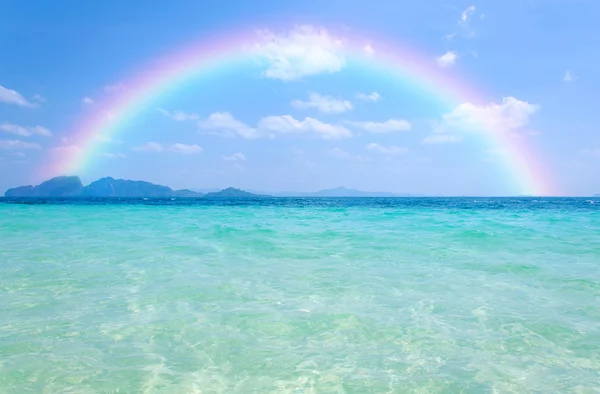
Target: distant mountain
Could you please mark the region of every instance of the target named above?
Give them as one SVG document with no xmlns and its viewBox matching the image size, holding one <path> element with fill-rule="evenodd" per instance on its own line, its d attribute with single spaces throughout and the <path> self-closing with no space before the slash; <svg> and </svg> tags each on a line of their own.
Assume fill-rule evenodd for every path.
<svg viewBox="0 0 600 394">
<path fill-rule="evenodd" d="M 276 196 L 297 197 L 400 197 L 413 196 L 409 194 L 397 194 L 389 192 L 372 192 L 362 191 L 354 189 L 349 189 L 341 186 L 335 188 L 325 189 L 315 192 L 293 192 L 277 193 Z"/>
<path fill-rule="evenodd" d="M 166 186 L 158 185 L 143 181 L 136 181 L 119 179 L 115 179 L 111 177 L 106 177 L 93 182 L 84 188 L 81 194 L 82 197 L 169 197 L 173 195 L 173 190 Z"/>
<path fill-rule="evenodd" d="M 600 194 L 594 194 L 593 197 L 600 197 Z"/>
<path fill-rule="evenodd" d="M 212 192 L 217 192 L 223 190 L 220 188 L 203 188 L 205 189 L 199 188 L 194 188 L 192 189 L 188 189 L 191 190 L 193 192 L 204 194 L 206 194 Z"/>
<path fill-rule="evenodd" d="M 342 187 L 321 190 L 316 192 L 288 192 L 269 195 L 263 192 L 251 192 L 231 187 L 222 190 L 214 189 L 203 189 L 207 190 L 214 190 L 205 194 L 191 189 L 173 190 L 169 187 L 142 181 L 135 181 L 106 177 L 95 181 L 86 186 L 82 185 L 80 178 L 76 176 L 63 176 L 51 179 L 36 186 L 23 186 L 7 190 L 4 195 L 8 197 L 107 197 L 130 197 L 135 198 L 146 197 L 163 198 L 167 197 L 246 198 L 269 197 L 273 196 L 280 197 L 402 197 L 411 196 L 416 197 L 422 195 L 404 194 L 397 194 L 389 192 L 370 192 Z"/>
<path fill-rule="evenodd" d="M 79 177 L 75 176 L 60 176 L 46 181 L 36 186 L 23 186 L 7 190 L 5 194 L 6 197 L 68 197 L 79 196 L 84 188 Z"/>
<path fill-rule="evenodd" d="M 186 189 L 175 191 L 166 186 L 158 185 L 143 181 L 136 181 L 117 179 L 110 177 L 103 178 L 93 182 L 87 186 L 83 186 L 79 177 L 73 176 L 68 177 L 57 177 L 44 182 L 37 186 L 24 186 L 6 190 L 5 197 L 160 197 L 202 197 L 203 194 L 194 192 Z"/>
<path fill-rule="evenodd" d="M 175 197 L 202 197 L 206 194 L 204 193 L 196 192 L 192 190 L 188 189 L 183 189 L 179 190 L 176 190 L 172 192 L 172 196 Z"/>
<path fill-rule="evenodd" d="M 207 193 L 204 197 L 207 198 L 249 198 L 266 197 L 270 196 L 256 194 L 252 193 L 239 189 L 234 188 L 230 187 L 220 191 Z"/>
</svg>

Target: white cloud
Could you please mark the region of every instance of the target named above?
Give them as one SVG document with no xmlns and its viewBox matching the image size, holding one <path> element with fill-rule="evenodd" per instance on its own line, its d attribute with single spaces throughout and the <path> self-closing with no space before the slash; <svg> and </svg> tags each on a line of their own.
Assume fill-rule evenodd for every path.
<svg viewBox="0 0 600 394">
<path fill-rule="evenodd" d="M 407 148 L 401 147 L 394 145 L 386 146 L 375 143 L 370 143 L 365 146 L 366 151 L 367 150 L 382 153 L 382 154 L 392 156 L 406 153 L 408 150 Z"/>
<path fill-rule="evenodd" d="M 368 94 L 358 92 L 356 96 L 359 100 L 368 101 L 373 101 L 373 102 L 381 100 L 381 96 L 378 92 L 374 91 Z"/>
<path fill-rule="evenodd" d="M 227 161 L 245 161 L 246 159 L 246 158 L 243 154 L 238 152 L 239 153 L 235 153 L 229 156 L 222 156 L 223 159 Z"/>
<path fill-rule="evenodd" d="M 476 9 L 477 8 L 473 5 L 472 5 L 468 7 L 461 13 L 461 17 L 460 22 L 463 22 L 461 23 L 466 24 L 471 16 L 475 13 Z"/>
<path fill-rule="evenodd" d="M 199 116 L 196 114 L 189 114 L 183 111 L 179 110 L 175 110 L 171 112 L 161 108 L 156 108 L 156 110 L 163 114 L 163 115 L 177 121 L 199 120 Z"/>
<path fill-rule="evenodd" d="M 219 112 L 211 114 L 206 120 L 199 121 L 197 124 L 200 129 L 215 132 L 226 135 L 229 133 L 235 133 L 241 136 L 241 137 L 249 139 L 258 137 L 256 129 L 252 128 L 244 123 L 236 119 L 228 112 Z"/>
<path fill-rule="evenodd" d="M 422 142 L 424 144 L 438 144 L 453 143 L 457 143 L 462 141 L 462 137 L 449 134 L 432 134 L 423 139 Z"/>
<path fill-rule="evenodd" d="M 408 121 L 401 119 L 390 119 L 384 122 L 373 122 L 369 121 L 365 122 L 359 122 L 355 121 L 346 123 L 367 132 L 379 134 L 390 133 L 394 132 L 407 131 L 411 130 L 411 125 Z"/>
<path fill-rule="evenodd" d="M 87 105 L 91 105 L 95 103 L 95 101 L 89 97 L 84 97 L 82 101 L 83 103 Z"/>
<path fill-rule="evenodd" d="M 33 100 L 40 102 L 46 102 L 47 100 L 46 98 L 38 94 L 36 94 L 32 97 L 32 101 Z"/>
<path fill-rule="evenodd" d="M 340 71 L 345 65 L 345 60 L 341 52 L 344 41 L 333 36 L 324 28 L 318 28 L 308 25 L 303 25 L 281 34 L 276 34 L 267 30 L 259 32 L 261 42 L 256 45 L 257 51 L 268 61 L 268 66 L 264 73 L 265 77 L 287 81 L 299 79 L 303 77 L 323 73 L 332 73 Z"/>
<path fill-rule="evenodd" d="M 20 149 L 39 150 L 43 148 L 38 144 L 36 143 L 31 143 L 18 140 L 0 140 L 0 149 Z"/>
<path fill-rule="evenodd" d="M 14 124 L 2 123 L 0 126 L 0 131 L 15 134 L 20 136 L 27 137 L 34 135 L 46 136 L 48 137 L 52 135 L 52 132 L 46 128 L 38 125 L 36 126 L 26 127 Z"/>
<path fill-rule="evenodd" d="M 572 82 L 576 80 L 577 78 L 570 70 L 566 70 L 563 79 L 563 81 L 568 82 Z"/>
<path fill-rule="evenodd" d="M 295 108 L 299 109 L 316 108 L 319 112 L 326 113 L 341 113 L 352 109 L 352 104 L 348 101 L 334 98 L 330 96 L 323 96 L 313 91 L 309 96 L 309 100 L 307 101 L 294 100 L 290 104 Z"/>
<path fill-rule="evenodd" d="M 301 121 L 296 119 L 289 115 L 281 116 L 269 116 L 262 118 L 259 122 L 258 129 L 262 132 L 266 132 L 288 134 L 300 133 L 302 134 L 313 133 L 318 135 L 322 138 L 328 140 L 334 140 L 351 137 L 352 135 L 351 131 L 342 126 L 325 123 L 313 118 L 307 117 Z"/>
<path fill-rule="evenodd" d="M 501 103 L 491 103 L 483 105 L 478 105 L 470 103 L 463 103 L 457 107 L 450 113 L 443 115 L 444 125 L 454 128 L 464 129 L 474 128 L 478 129 L 485 128 L 518 129 L 526 126 L 529 122 L 529 118 L 539 109 L 538 105 L 519 100 L 513 97 L 504 97 Z"/>
<path fill-rule="evenodd" d="M 372 55 L 376 52 L 375 51 L 371 44 L 368 44 L 363 47 L 363 51 L 368 55 Z"/>
<path fill-rule="evenodd" d="M 531 116 L 539 110 L 539 106 L 511 97 L 504 97 L 500 103 L 489 103 L 481 105 L 470 103 L 462 103 L 449 113 L 442 115 L 442 122 L 432 122 L 433 133 L 422 140 L 422 144 L 433 144 L 456 143 L 461 142 L 463 138 L 459 133 L 472 132 L 504 132 L 508 136 L 515 138 L 538 135 L 538 131 L 526 129 Z"/>
<path fill-rule="evenodd" d="M 202 130 L 210 131 L 220 135 L 225 135 L 236 134 L 244 138 L 249 139 L 265 137 L 274 138 L 276 134 L 316 134 L 322 138 L 331 140 L 352 137 L 352 132 L 343 126 L 326 123 L 313 118 L 307 117 L 303 120 L 298 120 L 290 115 L 272 116 L 264 117 L 260 119 L 256 128 L 250 126 L 236 119 L 229 112 L 218 112 L 210 115 L 207 119 L 198 122 L 198 127 Z"/>
<path fill-rule="evenodd" d="M 169 148 L 169 151 L 176 153 L 188 155 L 191 154 L 197 154 L 203 152 L 203 148 L 198 145 L 194 144 L 195 145 L 188 145 L 180 143 L 174 143 L 176 144 L 172 144 Z"/>
<path fill-rule="evenodd" d="M 453 66 L 455 63 L 458 57 L 457 53 L 453 51 L 448 51 L 443 55 L 437 58 L 436 61 L 439 66 L 444 68 L 446 67 Z"/>
<path fill-rule="evenodd" d="M 30 102 L 24 98 L 21 94 L 14 90 L 9 89 L 1 85 L 0 86 L 0 102 L 6 103 L 8 104 L 12 104 L 24 107 L 37 107 L 38 105 Z"/>
<path fill-rule="evenodd" d="M 164 147 L 160 144 L 155 142 L 150 141 L 143 145 L 131 148 L 133 149 L 131 150 L 137 151 L 156 152 L 160 152 L 164 151 Z"/>
<path fill-rule="evenodd" d="M 124 158 L 128 157 L 124 154 L 120 153 L 113 153 L 108 152 L 104 153 L 100 153 L 99 156 L 102 157 L 112 159 Z"/>
<path fill-rule="evenodd" d="M 476 8 L 473 4 L 462 11 L 461 16 L 457 24 L 463 29 L 465 33 L 467 38 L 473 37 L 475 34 L 474 30 L 471 27 L 469 23 L 476 11 Z M 480 20 L 483 20 L 483 13 L 480 18 Z"/>
<path fill-rule="evenodd" d="M 16 152 L 12 154 L 15 157 L 20 157 L 22 158 L 27 156 L 24 153 L 20 152 Z"/>
<path fill-rule="evenodd" d="M 170 152 L 180 154 L 195 154 L 203 152 L 203 148 L 197 145 L 188 145 L 180 143 L 176 143 L 168 145 L 163 145 L 152 141 L 140 146 L 135 147 L 131 148 L 136 151 L 155 152 Z"/>
</svg>

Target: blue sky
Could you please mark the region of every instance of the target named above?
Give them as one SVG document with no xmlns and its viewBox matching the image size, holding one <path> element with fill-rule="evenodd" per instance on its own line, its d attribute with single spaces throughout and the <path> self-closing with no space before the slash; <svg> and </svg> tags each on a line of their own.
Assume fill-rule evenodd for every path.
<svg viewBox="0 0 600 394">
<path fill-rule="evenodd" d="M 188 1 L 150 2 L 137 0 L 92 2 L 73 1 L 25 3 L 17 0 L 4 1 L 1 7 L 0 48 L 0 189 L 42 181 L 38 173 L 50 154 L 68 154 L 68 149 L 78 149 L 66 138 L 77 123 L 97 110 L 98 102 L 126 87 L 129 77 L 176 48 L 214 36 L 215 31 L 268 30 L 271 38 L 256 37 L 257 43 L 274 45 L 274 57 L 291 61 L 284 67 L 269 62 L 263 69 L 252 66 L 229 67 L 177 86 L 174 92 L 151 103 L 95 153 L 95 158 L 80 174 L 85 183 L 104 176 L 146 180 L 174 187 L 207 188 L 232 186 L 263 191 L 308 191 L 342 185 L 358 189 L 449 195 L 505 195 L 519 192 L 516 180 L 507 174 L 504 147 L 489 145 L 472 122 L 498 124 L 516 138 L 524 138 L 539 151 L 547 173 L 567 196 L 600 193 L 600 132 L 597 118 L 600 54 L 596 49 L 600 40 L 600 2 L 589 0 L 445 1 L 411 2 L 375 1 Z M 391 75 L 355 65 L 330 43 L 345 39 L 343 31 L 353 31 L 395 42 L 411 44 L 442 73 L 459 76 L 485 94 L 489 102 L 456 102 L 453 107 L 440 106 Z M 290 57 L 290 47 L 308 51 L 302 61 Z"/>
</svg>

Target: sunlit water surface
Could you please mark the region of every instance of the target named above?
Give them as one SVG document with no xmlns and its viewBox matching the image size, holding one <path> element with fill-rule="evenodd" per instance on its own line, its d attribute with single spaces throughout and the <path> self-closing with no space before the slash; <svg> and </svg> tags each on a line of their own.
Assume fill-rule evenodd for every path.
<svg viewBox="0 0 600 394">
<path fill-rule="evenodd" d="M 401 199 L 378 199 L 148 200 L 99 201 L 0 201 L 0 393 L 137 393 L 404 393 L 561 392 L 600 393 L 600 201 L 589 199 Z"/>
</svg>

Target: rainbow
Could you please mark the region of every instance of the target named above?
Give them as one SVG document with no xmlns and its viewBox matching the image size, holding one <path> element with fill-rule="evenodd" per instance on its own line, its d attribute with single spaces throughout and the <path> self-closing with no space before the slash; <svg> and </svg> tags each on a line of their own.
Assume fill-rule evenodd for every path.
<svg viewBox="0 0 600 394">
<path fill-rule="evenodd" d="M 87 113 L 67 136 L 68 144 L 77 148 L 63 150 L 52 155 L 42 171 L 44 176 L 52 176 L 77 173 L 84 170 L 93 160 L 99 147 L 112 138 L 143 110 L 148 108 L 157 100 L 167 94 L 175 91 L 189 81 L 225 68 L 257 59 L 256 45 L 257 39 L 255 32 L 243 32 L 233 35 L 218 35 L 209 37 L 159 59 L 125 81 L 127 89 L 118 94 L 107 96 L 103 101 L 96 104 L 92 113 Z M 463 102 L 486 103 L 490 101 L 485 95 L 453 74 L 436 66 L 433 56 L 424 55 L 407 47 L 395 44 L 370 46 L 371 41 L 360 38 L 349 39 L 346 34 L 342 51 L 346 57 L 367 70 L 371 67 L 397 78 L 406 86 L 448 108 L 452 108 Z M 557 191 L 548 176 L 550 172 L 544 167 L 543 162 L 525 138 L 516 138 L 508 132 L 496 126 L 486 126 L 487 132 L 481 134 L 488 145 L 506 152 L 503 158 L 507 182 L 514 193 L 534 195 L 555 195 Z M 385 41 L 373 40 L 379 43 Z"/>
</svg>

